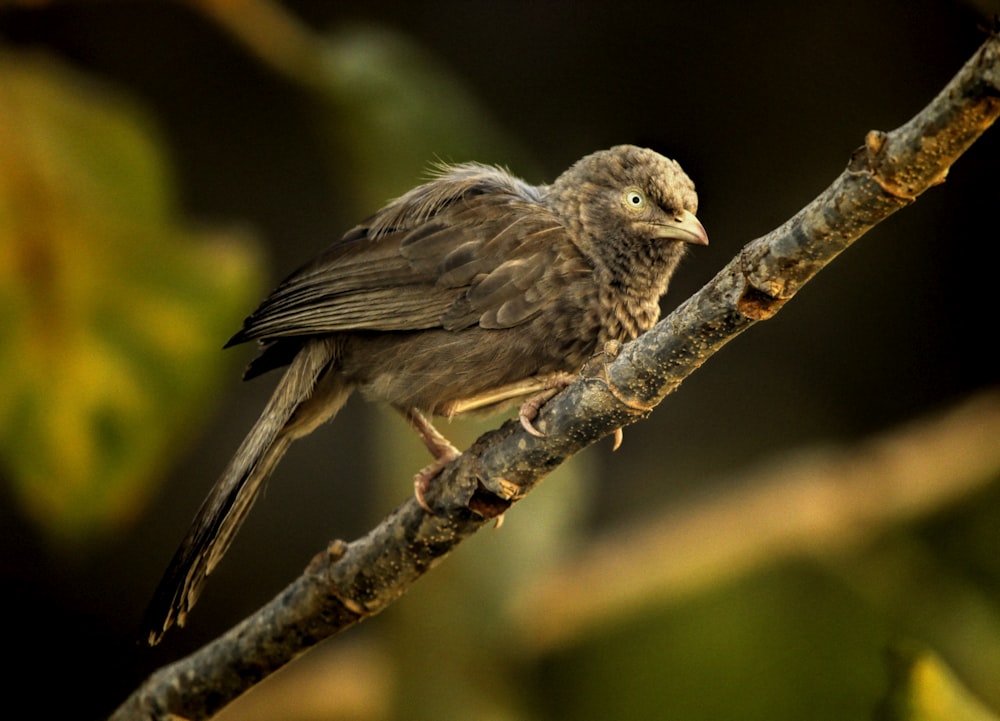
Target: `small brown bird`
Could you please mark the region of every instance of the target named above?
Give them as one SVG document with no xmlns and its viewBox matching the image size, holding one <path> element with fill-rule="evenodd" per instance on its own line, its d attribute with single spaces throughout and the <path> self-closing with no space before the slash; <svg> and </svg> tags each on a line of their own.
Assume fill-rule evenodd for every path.
<svg viewBox="0 0 1000 721">
<path fill-rule="evenodd" d="M 496 409 L 562 385 L 608 340 L 631 340 L 657 322 L 660 299 L 688 243 L 707 245 L 707 234 L 696 216 L 697 198 L 693 184 L 677 163 L 645 148 L 623 145 L 583 157 L 548 186 L 532 186 L 499 168 L 472 163 L 440 167 L 433 179 L 391 202 L 282 282 L 247 320 L 226 346 L 257 339 L 263 347 L 244 375 L 246 379 L 289 365 L 261 416 L 202 505 L 155 592 L 145 621 L 151 646 L 174 624 L 183 625 L 207 578 L 229 546 L 268 475 L 294 440 L 307 434 L 336 414 L 355 388 L 368 399 L 392 403 L 416 429 L 436 460 L 416 477 L 418 500 L 430 481 L 459 452 L 426 420 L 429 415 L 450 416 L 468 411 Z M 538 401 L 522 406 L 522 424 L 537 434 L 529 421 Z"/>
</svg>

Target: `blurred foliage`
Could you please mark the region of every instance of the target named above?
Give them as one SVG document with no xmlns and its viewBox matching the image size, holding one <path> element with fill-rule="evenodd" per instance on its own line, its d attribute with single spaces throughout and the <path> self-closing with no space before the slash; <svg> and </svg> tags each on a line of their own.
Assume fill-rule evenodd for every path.
<svg viewBox="0 0 1000 721">
<path fill-rule="evenodd" d="M 314 33 L 278 4 L 264 0 L 236 4 L 225 0 L 193 0 L 193 5 L 242 42 L 255 57 L 306 91 L 320 110 L 313 116 L 330 153 L 330 168 L 345 181 L 343 190 L 355 208 L 375 209 L 411 188 L 417 176 L 429 169 L 433 161 L 457 162 L 467 160 L 504 163 L 530 178 L 534 164 L 529 154 L 501 127 L 457 75 L 407 35 L 376 24 L 347 23 L 326 34 Z"/>
<path fill-rule="evenodd" d="M 1000 717 L 992 713 L 962 685 L 936 655 L 930 652 L 910 646 L 902 646 L 893 650 L 889 660 L 891 683 L 890 692 L 878 714 L 879 721 L 997 721 Z"/>
<path fill-rule="evenodd" d="M 719 585 L 695 597 L 633 617 L 546 657 L 540 665 L 540 683 L 536 685 L 537 702 L 547 710 L 545 718 L 602 719 L 614 717 L 638 721 L 664 719 L 709 719 L 842 721 L 867 718 L 884 684 L 878 654 L 871 654 L 885 639 L 885 623 L 875 609 L 860 603 L 837 579 L 807 563 L 792 563 L 764 569 L 736 582 Z"/>
<path fill-rule="evenodd" d="M 519 175 L 531 177 L 533 163 L 513 139 L 504 134 L 467 88 L 453 74 L 405 36 L 380 28 L 368 26 L 347 26 L 328 36 L 322 47 L 323 96 L 327 103 L 329 125 L 325 136 L 334 141 L 335 163 L 350 158 L 350 166 L 339 171 L 350 179 L 349 188 L 359 208 L 378 208 L 388 199 L 407 191 L 421 172 L 426 173 L 432 160 L 500 162 L 516 169 Z"/>
<path fill-rule="evenodd" d="M 844 558 L 832 567 L 820 563 L 795 561 L 759 569 L 751 575 L 616 623 L 540 659 L 536 669 L 535 702 L 546 710 L 545 718 L 602 719 L 611 716 L 632 719 L 728 719 L 735 713 L 744 720 L 802 719 L 833 721 L 870 718 L 886 689 L 881 655 L 901 637 L 941 641 L 945 626 L 967 639 L 966 648 L 948 650 L 963 667 L 962 680 L 977 678 L 977 693 L 997 695 L 996 633 L 978 617 L 963 618 L 958 607 L 940 604 L 934 618 L 921 617 L 909 608 L 917 593 L 890 601 L 859 588 L 863 567 L 872 561 L 863 554 Z M 991 718 L 950 712 L 981 707 L 951 672 L 943 673 L 939 662 L 926 660 L 903 673 L 898 659 L 892 663 L 891 704 L 894 712 L 881 720 Z M 876 555 L 894 557 L 900 565 L 907 565 L 899 546 L 906 541 L 896 538 L 880 544 Z"/>
<path fill-rule="evenodd" d="M 219 341 L 235 328 L 261 286 L 261 265 L 256 246 L 243 233 L 192 230 L 177 218 L 164 156 L 149 120 L 117 92 L 49 58 L 7 52 L 0 55 L 0 302 L 0 463 L 18 501 L 48 537 L 79 541 L 107 535 L 133 520 L 173 462 L 181 440 L 188 440 L 205 417 L 225 363 Z"/>
</svg>

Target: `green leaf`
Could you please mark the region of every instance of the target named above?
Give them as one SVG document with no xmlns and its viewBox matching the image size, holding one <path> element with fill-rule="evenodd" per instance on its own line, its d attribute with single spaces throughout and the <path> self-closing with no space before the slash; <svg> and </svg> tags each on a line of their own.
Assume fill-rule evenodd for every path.
<svg viewBox="0 0 1000 721">
<path fill-rule="evenodd" d="M 0 53 L 0 284 L 0 469 L 25 513 L 51 538 L 77 542 L 109 533 L 135 516 L 168 468 L 180 442 L 189 437 L 210 408 L 209 399 L 229 361 L 219 349 L 260 291 L 262 276 L 258 249 L 245 232 L 192 231 L 176 217 L 165 159 L 149 121 L 119 93 L 48 58 Z"/>
</svg>

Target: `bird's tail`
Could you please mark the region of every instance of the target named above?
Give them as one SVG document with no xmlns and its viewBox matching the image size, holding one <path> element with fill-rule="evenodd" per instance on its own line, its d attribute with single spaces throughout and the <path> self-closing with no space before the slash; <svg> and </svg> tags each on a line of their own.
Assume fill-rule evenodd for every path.
<svg viewBox="0 0 1000 721">
<path fill-rule="evenodd" d="M 313 340 L 304 345 L 282 378 L 264 410 L 198 511 L 185 538 L 177 550 L 154 594 L 143 622 L 149 645 L 155 645 L 173 624 L 183 626 L 187 615 L 195 603 L 207 578 L 227 550 L 254 502 L 265 480 L 294 440 L 309 433 L 319 425 L 333 417 L 345 402 L 351 390 L 335 371 L 327 372 L 335 355 L 333 341 Z"/>
</svg>

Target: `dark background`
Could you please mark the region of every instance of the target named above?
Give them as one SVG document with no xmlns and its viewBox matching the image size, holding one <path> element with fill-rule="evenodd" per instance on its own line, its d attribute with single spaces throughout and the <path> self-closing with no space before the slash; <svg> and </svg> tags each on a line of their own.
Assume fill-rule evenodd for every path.
<svg viewBox="0 0 1000 721">
<path fill-rule="evenodd" d="M 503 154 L 493 144 L 462 158 L 446 145 L 433 151 L 443 158 L 500 162 L 534 182 L 550 180 L 582 154 L 622 142 L 646 145 L 679 160 L 698 185 L 702 219 L 712 243 L 689 254 L 664 303 L 669 308 L 702 285 L 745 244 L 784 221 L 834 180 L 869 129 L 890 130 L 906 121 L 935 95 L 981 43 L 989 3 L 863 0 L 852 2 L 495 3 L 449 2 L 348 4 L 300 1 L 283 5 L 316 31 L 335 31 L 359 23 L 397 31 L 424 49 L 477 99 L 508 144 Z M 624 448 L 612 457 L 604 444 L 584 454 L 596 477 L 584 529 L 617 524 L 758 460 L 814 443 L 848 442 L 944 406 L 998 381 L 994 342 L 999 140 L 991 130 L 955 165 L 947 182 L 873 230 L 827 269 L 773 320 L 755 327 L 714 358 L 645 422 L 626 430 Z M 73 692 L 53 695 L 41 707 L 83 718 L 102 717 L 158 665 L 191 651 L 273 596 L 331 537 L 355 538 L 409 494 L 405 469 L 378 493 L 371 493 L 373 439 L 410 433 L 401 422 L 358 401 L 289 455 L 183 632 L 152 652 L 134 646 L 134 637 L 145 602 L 197 505 L 265 401 L 274 381 L 239 384 L 243 350 L 234 353 L 232 380 L 203 434 L 181 458 L 145 515 L 111 543 L 83 554 L 54 554 L 5 501 L 0 571 L 10 637 L 25 675 Z M 50 3 L 0 6 L 0 44 L 13 49 L 42 49 L 125 89 L 153 115 L 169 148 L 184 213 L 200 220 L 249 222 L 266 244 L 272 281 L 277 281 L 370 210 L 350 203 L 357 177 L 323 146 L 314 100 L 193 8 L 179 3 Z M 514 510 L 508 523 L 531 524 L 531 499 Z M 403 171 L 415 182 L 433 155 Z"/>
</svg>

